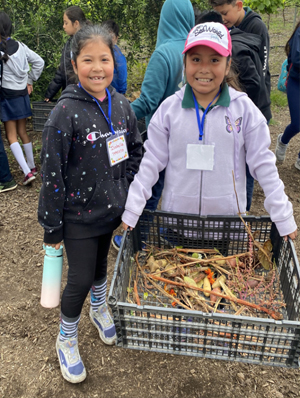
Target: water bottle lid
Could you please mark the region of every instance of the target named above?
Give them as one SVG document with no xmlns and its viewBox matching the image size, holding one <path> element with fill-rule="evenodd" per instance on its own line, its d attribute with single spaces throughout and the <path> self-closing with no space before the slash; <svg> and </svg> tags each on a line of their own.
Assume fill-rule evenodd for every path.
<svg viewBox="0 0 300 398">
<path fill-rule="evenodd" d="M 63 252 L 63 247 L 61 244 L 59 249 L 55 249 L 55 247 L 50 246 L 46 244 L 47 245 L 43 244 L 43 248 L 46 252 L 47 255 L 56 257 L 58 256 L 62 256 Z"/>
</svg>

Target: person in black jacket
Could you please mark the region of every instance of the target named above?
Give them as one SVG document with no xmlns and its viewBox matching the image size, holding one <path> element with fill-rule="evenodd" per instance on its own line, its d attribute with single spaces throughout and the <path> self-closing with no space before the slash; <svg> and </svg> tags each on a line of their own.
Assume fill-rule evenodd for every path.
<svg viewBox="0 0 300 398">
<path fill-rule="evenodd" d="M 73 74 L 73 68 L 71 62 L 71 56 L 70 52 L 71 40 L 73 36 L 87 21 L 84 13 L 79 6 L 71 6 L 65 10 L 63 18 L 63 28 L 66 34 L 70 36 L 65 45 L 62 52 L 59 68 L 57 70 L 53 79 L 50 83 L 47 89 L 45 96 L 45 101 L 47 102 L 52 100 L 54 96 L 58 93 L 60 89 L 64 90 L 66 86 L 75 82 Z"/>
<path fill-rule="evenodd" d="M 90 290 L 91 293 L 89 315 L 103 342 L 110 345 L 114 344 L 116 337 L 115 327 L 106 303 L 107 269 L 107 257 L 113 232 L 120 224 L 129 186 L 138 170 L 142 155 L 142 140 L 137 127 L 137 120 L 128 100 L 111 86 L 114 69 L 113 43 L 110 33 L 103 27 L 86 25 L 77 32 L 72 39 L 72 64 L 79 81 L 78 85 L 69 85 L 63 92 L 44 127 L 42 139 L 41 166 L 42 185 L 39 198 L 38 219 L 44 230 L 44 245 L 59 248 L 63 239 L 67 255 L 69 267 L 67 283 L 62 296 L 60 331 L 57 338 L 56 347 L 62 374 L 65 379 L 72 383 L 79 383 L 85 379 L 86 372 L 78 350 L 77 330 L 83 304 Z"/>
<path fill-rule="evenodd" d="M 259 56 L 259 52 L 262 40 L 260 36 L 244 32 L 237 28 L 231 28 L 230 33 L 232 44 L 232 58 L 235 71 L 237 73 L 239 82 L 242 89 L 261 111 L 267 120 L 271 120 L 271 115 L 270 106 L 271 102 L 265 86 L 263 70 Z M 216 22 L 223 23 L 221 14 L 216 11 L 204 11 L 196 18 L 196 24 L 207 22 Z"/>
<path fill-rule="evenodd" d="M 243 7 L 243 0 L 209 0 L 209 4 L 222 15 L 223 21 L 226 27 L 230 30 L 234 28 L 237 28 L 248 34 L 254 34 L 260 37 L 261 43 L 259 50 L 259 56 L 263 73 L 265 89 L 270 102 L 271 83 L 269 67 L 269 46 L 270 48 L 268 30 L 261 18 L 260 15 L 251 10 L 250 7 Z M 254 185 L 254 181 L 247 164 L 247 211 L 250 210 L 252 200 Z M 264 109 L 264 114 L 267 118 L 267 122 L 269 123 L 271 116 L 270 105 L 268 110 Z M 267 110 L 267 117 L 265 113 Z"/>
</svg>

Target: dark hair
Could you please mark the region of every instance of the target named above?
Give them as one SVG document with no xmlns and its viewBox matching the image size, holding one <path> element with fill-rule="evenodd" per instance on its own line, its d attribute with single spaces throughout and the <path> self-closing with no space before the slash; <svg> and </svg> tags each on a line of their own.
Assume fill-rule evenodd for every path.
<svg viewBox="0 0 300 398">
<path fill-rule="evenodd" d="M 287 56 L 289 55 L 290 51 L 290 47 L 289 43 L 290 41 L 294 35 L 296 31 L 299 27 L 300 25 L 300 21 L 299 21 L 296 26 L 291 36 L 288 40 L 285 46 L 285 52 Z"/>
<path fill-rule="evenodd" d="M 225 4 L 231 5 L 229 4 L 235 5 L 235 4 L 237 0 L 209 0 L 209 3 L 211 7 L 215 7 L 224 5 Z"/>
<path fill-rule="evenodd" d="M 78 21 L 80 25 L 84 24 L 87 20 L 84 13 L 80 7 L 78 6 L 71 6 L 66 9 L 65 12 L 66 15 L 72 23 L 73 24 L 77 21 Z"/>
<path fill-rule="evenodd" d="M 115 59 L 114 55 L 112 37 L 109 31 L 103 27 L 99 25 L 84 25 L 81 29 L 76 32 L 72 39 L 71 44 L 72 59 L 76 66 L 77 59 L 83 47 L 90 41 L 96 40 L 100 38 L 109 48 L 112 56 L 114 65 L 115 65 Z"/>
<path fill-rule="evenodd" d="M 12 30 L 12 23 L 10 18 L 4 11 L 0 11 L 0 33 L 2 45 L 2 52 L 4 53 L 0 58 L 1 62 L 2 60 L 6 63 L 8 61 L 9 57 L 6 51 L 7 38 L 11 36 Z"/>
<path fill-rule="evenodd" d="M 219 12 L 211 10 L 210 11 L 206 10 L 202 12 L 196 17 L 196 21 L 195 24 L 197 25 L 202 23 L 211 22 L 215 22 L 223 24 L 223 21 L 222 16 Z"/>
<path fill-rule="evenodd" d="M 106 20 L 108 21 L 104 21 L 101 26 L 102 26 L 108 30 L 109 31 L 115 34 L 116 37 L 120 36 L 119 35 L 119 27 L 117 23 L 113 20 Z"/>
</svg>

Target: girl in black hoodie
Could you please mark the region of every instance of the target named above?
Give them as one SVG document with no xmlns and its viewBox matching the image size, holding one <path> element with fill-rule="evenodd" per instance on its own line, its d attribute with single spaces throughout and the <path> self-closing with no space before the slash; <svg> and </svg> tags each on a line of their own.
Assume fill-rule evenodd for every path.
<svg viewBox="0 0 300 398">
<path fill-rule="evenodd" d="M 85 26 L 74 35 L 72 43 L 72 64 L 79 81 L 78 85 L 70 85 L 65 89 L 56 106 L 52 111 L 43 131 L 43 143 L 41 156 L 42 170 L 42 185 L 40 194 L 38 214 L 40 224 L 45 228 L 44 243 L 58 249 L 63 239 L 68 259 L 69 267 L 67 284 L 62 295 L 60 332 L 57 338 L 56 347 L 62 374 L 65 379 L 72 383 L 79 383 L 85 379 L 86 372 L 78 350 L 77 330 L 83 304 L 90 290 L 91 294 L 89 314 L 91 321 L 98 330 L 101 340 L 106 344 L 114 344 L 116 338 L 115 327 L 106 303 L 107 267 L 107 257 L 113 231 L 120 224 L 130 183 L 138 169 L 142 154 L 142 143 L 135 115 L 125 97 L 117 92 L 110 84 L 113 78 L 114 62 L 112 39 L 108 31 L 98 26 Z"/>
</svg>

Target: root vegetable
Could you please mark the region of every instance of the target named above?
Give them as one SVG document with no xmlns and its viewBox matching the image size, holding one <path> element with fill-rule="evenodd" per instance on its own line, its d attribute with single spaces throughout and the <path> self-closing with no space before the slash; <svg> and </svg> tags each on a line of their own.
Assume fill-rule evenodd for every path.
<svg viewBox="0 0 300 398">
<path fill-rule="evenodd" d="M 184 278 L 184 282 L 189 285 L 192 286 L 197 287 L 197 286 L 196 282 L 191 278 L 186 276 Z M 198 296 L 198 292 L 192 289 L 190 289 L 186 288 L 187 293 L 192 297 L 196 297 Z"/>
<path fill-rule="evenodd" d="M 227 263 L 233 268 L 237 267 L 237 262 L 238 262 L 237 258 L 231 258 L 227 260 Z"/>
<path fill-rule="evenodd" d="M 196 284 L 198 288 L 202 288 L 204 283 L 204 279 L 205 277 L 198 282 Z"/>
<path fill-rule="evenodd" d="M 173 265 L 169 263 L 169 264 L 166 265 L 164 272 L 169 276 L 171 276 L 175 274 L 176 272 L 176 270 L 175 270 Z"/>
<path fill-rule="evenodd" d="M 156 261 L 160 268 L 163 268 L 167 266 L 168 262 L 167 260 L 163 259 L 159 260 Z"/>
<path fill-rule="evenodd" d="M 212 293 L 214 292 L 221 293 L 221 288 L 219 287 L 215 287 L 210 294 L 210 305 L 213 306 L 214 306 L 214 305 L 218 298 L 217 296 Z"/>
<path fill-rule="evenodd" d="M 219 256 L 215 256 L 214 258 L 218 258 L 217 257 L 221 259 L 219 260 L 215 260 L 212 262 L 216 263 L 216 264 L 221 266 L 226 264 L 226 260 L 222 259 L 224 257 L 221 255 L 217 255 Z"/>
<path fill-rule="evenodd" d="M 207 276 L 206 276 L 203 281 L 203 289 L 209 291 L 207 290 L 211 291 L 211 285 Z M 204 295 L 207 297 L 211 296 L 210 295 L 210 293 L 208 292 L 204 292 Z"/>
<path fill-rule="evenodd" d="M 250 288 L 255 288 L 259 283 L 259 281 L 254 279 L 250 279 L 246 282 L 246 286 Z"/>
<path fill-rule="evenodd" d="M 212 288 L 215 289 L 213 288 L 221 287 L 220 281 L 222 281 L 224 284 L 226 281 L 226 277 L 224 275 L 220 275 L 222 276 L 218 277 L 216 281 L 212 284 Z"/>
</svg>

